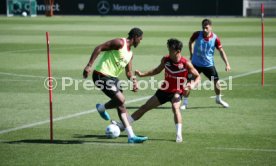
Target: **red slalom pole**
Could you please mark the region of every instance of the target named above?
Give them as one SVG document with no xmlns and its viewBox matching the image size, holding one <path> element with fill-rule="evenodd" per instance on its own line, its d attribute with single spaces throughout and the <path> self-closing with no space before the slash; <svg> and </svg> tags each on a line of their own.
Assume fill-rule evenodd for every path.
<svg viewBox="0 0 276 166">
<path fill-rule="evenodd" d="M 262 2 L 261 7 L 261 17 L 262 31 L 262 87 L 264 87 L 264 6 Z"/>
<path fill-rule="evenodd" d="M 52 81 L 51 66 L 50 49 L 49 33 L 47 32 L 46 31 L 46 35 L 47 51 L 48 67 L 48 80 L 49 96 L 50 112 L 50 141 L 53 142 L 53 115 L 52 108 L 53 110 L 52 103 Z"/>
</svg>

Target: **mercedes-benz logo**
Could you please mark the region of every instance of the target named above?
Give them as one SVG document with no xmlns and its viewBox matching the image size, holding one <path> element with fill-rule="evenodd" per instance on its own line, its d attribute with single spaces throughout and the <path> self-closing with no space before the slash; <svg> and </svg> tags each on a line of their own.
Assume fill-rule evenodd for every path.
<svg viewBox="0 0 276 166">
<path fill-rule="evenodd" d="M 100 14 L 104 14 L 103 15 L 108 13 L 110 9 L 110 6 L 109 2 L 102 0 L 104 1 L 100 1 L 97 5 L 97 9 Z"/>
<path fill-rule="evenodd" d="M 179 7 L 179 4 L 172 4 L 172 7 L 174 11 L 178 11 Z"/>
<path fill-rule="evenodd" d="M 85 6 L 85 4 L 83 3 L 79 3 L 78 6 L 79 10 L 82 11 L 84 10 Z"/>
</svg>

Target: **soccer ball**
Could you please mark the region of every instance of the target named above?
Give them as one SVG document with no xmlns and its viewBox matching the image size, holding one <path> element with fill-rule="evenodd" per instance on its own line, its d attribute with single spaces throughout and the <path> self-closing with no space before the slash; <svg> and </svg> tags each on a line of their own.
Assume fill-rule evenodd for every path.
<svg viewBox="0 0 276 166">
<path fill-rule="evenodd" d="M 22 14 L 23 17 L 26 17 L 27 16 L 27 12 L 23 11 Z"/>
<path fill-rule="evenodd" d="M 119 137 L 120 133 L 120 130 L 118 126 L 114 124 L 111 124 L 107 126 L 105 132 L 107 138 L 115 138 Z"/>
</svg>

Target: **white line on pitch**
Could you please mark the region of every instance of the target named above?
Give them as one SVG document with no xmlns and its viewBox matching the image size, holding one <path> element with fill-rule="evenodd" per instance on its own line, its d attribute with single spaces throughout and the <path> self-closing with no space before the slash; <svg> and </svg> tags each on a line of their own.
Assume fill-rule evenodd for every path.
<svg viewBox="0 0 276 166">
<path fill-rule="evenodd" d="M 18 53 L 27 52 L 41 51 L 45 51 L 46 49 L 44 48 L 42 49 L 28 49 L 16 50 L 12 50 L 0 52 L 0 54 L 4 54 L 5 55 L 9 53 L 15 53 L 20 52 Z M 71 47 L 67 48 L 69 47 L 61 48 L 53 48 L 56 50 L 63 50 L 67 49 L 66 50 L 70 49 L 83 48 L 87 48 L 84 46 L 80 46 L 76 47 Z"/>
<path fill-rule="evenodd" d="M 44 120 L 46 121 L 42 121 L 26 125 L 21 126 L 14 128 L 4 130 L 0 131 L 0 134 L 8 133 L 13 131 L 17 131 L 18 130 L 32 127 L 44 124 L 49 123 L 49 120 Z M 58 121 L 68 119 L 79 116 L 91 113 L 97 111 L 94 109 L 92 110 L 90 110 L 78 113 L 65 116 L 57 118 L 54 118 L 53 121 Z M 40 76 L 26 75 L 21 75 L 17 74 L 9 73 L 0 72 L 0 74 L 7 75 L 22 77 L 32 77 L 43 78 L 47 78 L 45 77 Z M 254 71 L 238 75 L 232 77 L 232 79 L 235 78 L 243 77 L 249 75 L 257 73 L 261 71 L 262 70 L 256 70 Z M 146 96 L 148 97 L 144 97 L 133 100 L 127 101 L 126 104 L 132 103 L 144 100 L 149 98 L 151 96 Z M 276 69 L 276 66 L 272 66 L 274 67 L 266 68 L 265 71 Z M 225 80 L 230 79 L 226 77 L 226 78 L 222 79 Z"/>
<path fill-rule="evenodd" d="M 43 76 L 28 75 L 20 74 L 10 73 L 4 72 L 0 72 L 1 75 L 7 75 L 11 76 L 24 77 L 39 78 L 44 78 L 42 79 L 48 78 Z M 257 70 L 256 70 L 242 74 L 237 75 L 233 76 L 232 75 L 232 79 L 246 76 L 254 74 L 261 72 L 261 70 L 259 69 Z M 264 71 L 266 71 L 272 70 L 276 69 L 276 66 L 271 66 L 273 67 L 265 68 Z M 226 78 L 222 78 L 221 80 L 227 80 L 230 78 L 228 77 L 224 77 Z M 53 77 L 56 79 L 61 79 L 63 78 Z M 73 79 L 76 80 L 78 79 Z"/>
<path fill-rule="evenodd" d="M 38 81 L 36 82 L 40 81 L 42 80 L 29 80 L 31 79 L 27 80 L 21 79 L 22 80 L 18 79 L 0 79 L 0 82 L 31 82 Z"/>
<path fill-rule="evenodd" d="M 4 72 L 0 72 L 0 75 L 5 75 L 19 77 L 34 78 L 38 78 L 45 79 L 49 77 L 44 76 L 46 77 L 42 76 L 29 75 L 21 74 L 10 73 Z M 62 80 L 62 78 L 58 77 L 52 77 L 59 80 Z M 75 79 L 71 78 L 74 80 L 82 80 L 80 79 Z M 63 77 L 67 77 L 69 76 L 65 76 Z M 24 81 L 23 79 L 22 81 Z"/>
<path fill-rule="evenodd" d="M 10 132 L 19 130 L 32 127 L 45 124 L 49 123 L 49 120 L 45 120 L 43 121 L 37 122 L 25 125 L 22 126 L 9 129 L 3 130 L 0 131 L 0 134 L 8 133 Z M 94 110 L 90 110 L 86 111 L 73 114 L 69 115 L 56 118 L 53 119 L 53 121 L 59 121 L 72 118 L 91 113 L 96 112 L 96 109 L 92 109 Z M 148 96 L 144 97 L 136 99 L 130 100 L 131 101 L 126 101 L 126 104 L 134 103 L 137 102 L 151 98 L 149 97 L 151 96 Z"/>
<path fill-rule="evenodd" d="M 0 140 L 0 144 L 2 142 L 9 142 L 6 140 Z"/>
<path fill-rule="evenodd" d="M 18 74 L 12 73 L 0 72 L 1 75 L 6 75 L 20 77 L 36 78 L 43 78 L 44 79 L 48 77 L 39 76 L 31 75 Z"/>
<path fill-rule="evenodd" d="M 233 76 L 232 75 L 232 79 L 243 77 L 254 74 L 258 73 L 262 71 L 260 68 L 259 70 L 257 70 L 249 72 L 246 73 Z M 275 68 L 276 70 L 276 66 L 271 66 L 273 67 L 265 68 L 264 71 L 274 70 Z M 226 77 L 219 80 L 224 80 L 225 81 L 229 80 L 229 77 Z M 217 96 L 210 96 L 210 98 L 214 98 Z M 233 83 L 232 85 L 234 85 Z M 221 96 L 223 96 L 222 94 Z"/>
<path fill-rule="evenodd" d="M 246 87 L 250 86 L 254 87 L 255 86 L 260 86 L 260 82 L 258 85 L 258 83 L 252 84 L 248 83 L 244 84 L 234 84 L 234 83 L 231 85 L 236 86 L 241 86 L 239 87 L 244 86 L 248 86 Z M 264 86 L 270 87 L 271 86 L 276 86 L 275 84 L 265 84 Z"/>
<path fill-rule="evenodd" d="M 234 148 L 218 147 L 206 147 L 206 149 L 214 150 L 218 150 L 233 151 L 249 151 L 264 152 L 276 152 L 276 149 L 261 149 L 245 148 Z"/>
<path fill-rule="evenodd" d="M 232 75 L 232 79 L 246 76 L 254 74 L 259 73 L 263 70 L 260 69 L 258 70 L 257 70 L 249 72 L 246 73 L 233 76 Z M 271 66 L 273 67 L 265 68 L 264 71 L 266 71 L 272 70 L 276 69 L 276 66 Z M 230 78 L 226 77 L 224 78 L 220 79 L 222 80 L 227 80 Z"/>
</svg>

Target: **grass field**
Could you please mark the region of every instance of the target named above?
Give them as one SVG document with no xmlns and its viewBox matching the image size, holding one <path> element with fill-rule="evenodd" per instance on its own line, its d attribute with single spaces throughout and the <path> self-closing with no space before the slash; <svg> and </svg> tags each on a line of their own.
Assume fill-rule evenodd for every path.
<svg viewBox="0 0 276 166">
<path fill-rule="evenodd" d="M 143 144 L 135 145 L 128 145 L 126 133 L 122 133 L 118 139 L 106 139 L 104 135 L 105 128 L 109 123 L 101 119 L 95 109 L 95 103 L 104 102 L 108 99 L 102 92 L 95 90 L 85 90 L 81 83 L 76 85 L 77 91 L 73 85 L 62 90 L 61 79 L 57 79 L 57 88 L 53 91 L 54 125 L 54 144 L 49 142 L 49 109 L 48 90 L 44 88 L 44 80 L 47 75 L 47 61 L 45 31 L 50 32 L 53 77 L 57 78 L 68 77 L 78 80 L 82 80 L 82 72 L 95 46 L 107 40 L 118 37 L 126 37 L 129 30 L 135 26 L 140 27 L 144 32 L 144 37 L 138 48 L 134 49 L 134 69 L 146 70 L 155 67 L 160 61 L 161 57 L 167 54 L 166 39 L 174 37 L 184 42 L 183 55 L 188 56 L 188 40 L 193 31 L 200 30 L 200 23 L 203 18 L 194 17 L 59 17 L 47 18 L 43 17 L 27 18 L 15 17 L 9 18 L 1 16 L 0 21 L 0 148 L 0 165 L 119 165 L 233 165 L 276 165 L 276 27 L 276 18 L 265 18 L 265 66 L 267 70 L 265 74 L 265 86 L 261 87 L 261 34 L 260 19 L 254 18 L 212 18 L 214 31 L 220 37 L 225 50 L 228 56 L 232 69 L 230 73 L 224 72 L 224 64 L 217 52 L 215 58 L 217 69 L 221 77 L 228 82 L 229 76 L 233 76 L 232 89 L 223 91 L 223 97 L 230 105 L 230 109 L 224 109 L 214 103 L 214 99 L 210 98 L 215 93 L 210 90 L 199 90 L 193 91 L 189 99 L 189 109 L 182 112 L 184 142 L 180 144 L 175 143 L 175 129 L 170 104 L 166 104 L 148 113 L 140 120 L 134 123 L 133 127 L 136 134 L 149 136 L 149 140 Z M 125 91 L 129 113 L 133 112 L 146 101 L 146 98 L 154 94 L 154 90 L 147 89 L 136 93 Z M 109 111 L 112 118 L 118 119 L 116 110 Z M 163 79 L 163 73 L 155 77 L 159 80 Z M 123 73 L 121 79 L 126 79 Z"/>
</svg>

